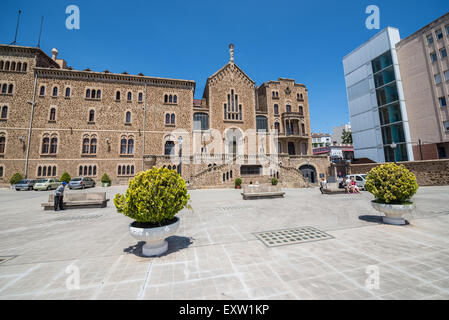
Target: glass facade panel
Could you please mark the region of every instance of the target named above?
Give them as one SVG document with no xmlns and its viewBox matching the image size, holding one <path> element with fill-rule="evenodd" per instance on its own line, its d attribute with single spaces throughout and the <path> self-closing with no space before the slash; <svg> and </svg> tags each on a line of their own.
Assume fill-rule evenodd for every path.
<svg viewBox="0 0 449 320">
<path fill-rule="evenodd" d="M 407 155 L 406 144 L 398 144 L 394 150 L 390 147 L 392 146 L 386 146 L 384 147 L 385 159 L 386 162 L 403 161 L 407 161 L 408 159 Z"/>
<path fill-rule="evenodd" d="M 384 145 L 389 144 L 387 145 L 394 143 L 392 142 L 398 143 L 405 142 L 405 138 L 402 124 L 395 124 L 397 125 L 393 125 L 382 127 L 382 136 Z"/>
<path fill-rule="evenodd" d="M 385 53 L 372 61 L 373 74 L 393 64 L 391 54 L 391 52 L 389 51 Z"/>
<path fill-rule="evenodd" d="M 398 94 L 397 90 L 396 83 L 393 83 L 376 90 L 376 93 L 378 106 L 380 106 L 394 102 L 398 100 Z"/>
<path fill-rule="evenodd" d="M 386 69 L 374 75 L 374 79 L 376 88 L 382 86 L 395 80 L 395 77 L 394 70 L 393 66 L 391 66 Z"/>
<path fill-rule="evenodd" d="M 257 116 L 256 119 L 256 127 L 258 132 L 261 131 L 269 132 L 268 131 L 268 125 L 267 118 L 264 116 Z"/>
<path fill-rule="evenodd" d="M 194 130 L 208 130 L 209 128 L 209 117 L 207 113 L 195 113 L 193 118 L 194 122 Z"/>
<path fill-rule="evenodd" d="M 379 113 L 381 125 L 386 125 L 388 124 L 397 122 L 402 121 L 402 118 L 399 103 L 395 103 L 390 105 L 383 107 L 379 109 Z"/>
</svg>

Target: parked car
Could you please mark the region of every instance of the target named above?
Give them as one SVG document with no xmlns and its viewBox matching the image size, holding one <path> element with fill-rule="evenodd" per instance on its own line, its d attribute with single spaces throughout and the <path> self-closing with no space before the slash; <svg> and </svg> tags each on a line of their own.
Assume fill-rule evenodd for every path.
<svg viewBox="0 0 449 320">
<path fill-rule="evenodd" d="M 58 179 L 54 179 L 50 178 L 51 179 L 40 179 L 35 182 L 33 189 L 36 190 L 48 190 L 55 189 L 60 185 L 60 181 Z"/>
<path fill-rule="evenodd" d="M 365 174 L 351 174 L 353 175 L 348 175 L 346 176 L 350 179 L 355 178 L 356 182 L 356 183 L 359 188 L 364 190 L 365 188 L 366 179 L 367 175 Z"/>
<path fill-rule="evenodd" d="M 32 190 L 35 184 L 36 180 L 29 179 L 25 179 L 20 181 L 15 185 L 15 187 L 16 191 L 25 190 Z"/>
<path fill-rule="evenodd" d="M 79 177 L 71 179 L 68 184 L 69 189 L 82 189 L 90 187 L 95 187 L 96 184 L 94 180 L 88 177 Z"/>
</svg>

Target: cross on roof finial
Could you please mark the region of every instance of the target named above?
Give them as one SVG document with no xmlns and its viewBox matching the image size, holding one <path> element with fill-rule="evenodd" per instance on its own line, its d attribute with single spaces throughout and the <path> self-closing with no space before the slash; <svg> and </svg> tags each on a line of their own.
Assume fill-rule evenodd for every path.
<svg viewBox="0 0 449 320">
<path fill-rule="evenodd" d="M 234 61 L 234 46 L 233 44 L 229 44 L 230 61 L 231 62 L 233 63 Z"/>
</svg>

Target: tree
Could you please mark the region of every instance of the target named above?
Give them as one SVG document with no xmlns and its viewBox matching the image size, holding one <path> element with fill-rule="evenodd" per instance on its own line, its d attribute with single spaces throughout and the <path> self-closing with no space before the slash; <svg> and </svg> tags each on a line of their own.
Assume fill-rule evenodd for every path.
<svg viewBox="0 0 449 320">
<path fill-rule="evenodd" d="M 10 184 L 13 185 L 17 184 L 19 181 L 23 179 L 22 175 L 19 173 L 15 173 L 10 179 Z"/>
<path fill-rule="evenodd" d="M 71 179 L 71 176 L 66 172 L 64 172 L 61 177 L 60 180 L 62 182 L 64 182 L 69 183 Z"/>
<path fill-rule="evenodd" d="M 352 132 L 350 130 L 346 131 L 347 130 L 343 129 L 342 136 L 341 135 L 342 143 L 345 144 L 353 144 L 352 136 Z"/>
</svg>

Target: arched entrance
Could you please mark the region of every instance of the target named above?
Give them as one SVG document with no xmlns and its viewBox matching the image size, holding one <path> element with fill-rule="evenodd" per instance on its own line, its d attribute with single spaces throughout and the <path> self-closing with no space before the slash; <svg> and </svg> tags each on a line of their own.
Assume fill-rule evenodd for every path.
<svg viewBox="0 0 449 320">
<path fill-rule="evenodd" d="M 304 178 L 308 180 L 309 183 L 315 183 L 316 181 L 316 170 L 313 166 L 309 165 L 304 165 L 300 167 L 299 168 L 299 169 L 304 177 Z"/>
</svg>

